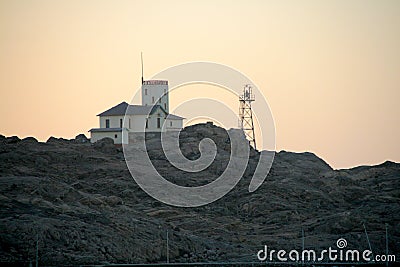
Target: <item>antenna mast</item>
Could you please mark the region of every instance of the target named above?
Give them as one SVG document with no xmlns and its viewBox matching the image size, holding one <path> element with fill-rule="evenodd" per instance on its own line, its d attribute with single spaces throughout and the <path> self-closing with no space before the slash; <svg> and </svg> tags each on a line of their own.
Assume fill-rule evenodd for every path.
<svg viewBox="0 0 400 267">
<path fill-rule="evenodd" d="M 143 54 L 141 51 L 141 71 L 142 75 L 141 79 L 142 81 L 142 85 L 144 83 L 143 70 Z"/>
<path fill-rule="evenodd" d="M 251 104 L 254 100 L 255 102 L 255 97 L 252 92 L 252 88 L 251 85 L 247 84 L 244 87 L 243 91 L 243 95 L 240 95 L 239 98 L 240 106 L 239 110 L 240 124 L 241 129 L 244 131 L 246 137 L 249 141 L 249 143 L 253 145 L 254 149 L 256 149 L 256 143 L 255 136 L 253 119 L 252 114 Z"/>
</svg>

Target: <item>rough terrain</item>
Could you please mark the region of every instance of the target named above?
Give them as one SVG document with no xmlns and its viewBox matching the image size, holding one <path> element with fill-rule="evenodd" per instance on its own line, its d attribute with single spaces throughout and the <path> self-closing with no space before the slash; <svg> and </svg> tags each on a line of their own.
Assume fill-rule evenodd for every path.
<svg viewBox="0 0 400 267">
<path fill-rule="evenodd" d="M 170 262 L 227 261 L 256 261 L 256 253 L 266 245 L 273 249 L 301 249 L 303 228 L 305 239 L 305 248 L 323 249 L 336 246 L 336 239 L 345 238 L 349 248 L 363 250 L 369 248 L 363 226 L 365 223 L 374 253 L 385 253 L 385 223 L 389 227 L 389 252 L 400 258 L 400 163 L 386 162 L 376 166 L 364 166 L 343 170 L 333 170 L 329 165 L 312 153 L 292 153 L 283 151 L 276 154 L 271 171 L 261 187 L 253 193 L 247 192 L 252 172 L 258 161 L 258 153 L 252 150 L 247 171 L 235 189 L 216 202 L 199 208 L 178 208 L 169 206 L 156 201 L 139 188 L 128 171 L 121 148 L 116 147 L 106 138 L 92 145 L 81 135 L 72 140 L 51 138 L 46 142 L 38 142 L 35 138 L 0 137 L 0 263 L 9 262 L 27 264 L 35 259 L 36 239 L 38 237 L 40 263 L 44 265 L 65 265 L 115 263 L 164 262 L 166 258 L 166 231 L 169 230 Z M 153 162 L 168 179 L 180 185 L 195 186 L 206 183 L 218 177 L 225 168 L 230 149 L 225 130 L 209 124 L 201 124 L 185 128 L 181 135 L 182 152 L 190 159 L 195 159 L 199 156 L 198 143 L 203 137 L 210 137 L 217 143 L 219 156 L 211 166 L 201 173 L 188 175 L 169 166 L 162 153 L 156 145 L 149 151 Z"/>
</svg>

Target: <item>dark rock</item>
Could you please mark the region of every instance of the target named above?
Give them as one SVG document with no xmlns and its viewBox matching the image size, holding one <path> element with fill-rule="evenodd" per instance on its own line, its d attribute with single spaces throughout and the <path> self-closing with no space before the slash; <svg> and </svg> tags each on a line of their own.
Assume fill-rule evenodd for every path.
<svg viewBox="0 0 400 267">
<path fill-rule="evenodd" d="M 36 168 L 41 169 L 46 168 L 49 163 L 49 161 L 45 158 L 41 157 L 37 157 L 35 160 L 35 164 Z"/>
<path fill-rule="evenodd" d="M 74 140 L 76 141 L 74 142 L 81 143 L 88 143 L 90 142 L 90 138 L 89 140 L 84 134 L 80 134 L 76 136 Z"/>
<path fill-rule="evenodd" d="M 38 141 L 36 138 L 32 137 L 27 137 L 23 139 L 22 138 L 22 142 L 24 142 L 37 143 Z"/>
<path fill-rule="evenodd" d="M 103 138 L 94 143 L 94 146 L 97 147 L 105 146 L 110 145 L 114 145 L 114 142 L 112 138 L 104 137 L 106 138 Z"/>
<path fill-rule="evenodd" d="M 259 152 L 251 149 L 248 168 L 239 183 L 224 197 L 206 206 L 194 208 L 179 208 L 166 205 L 148 196 L 131 177 L 119 148 L 115 147 L 112 139 L 102 139 L 92 145 L 77 141 L 78 137 L 71 141 L 51 137 L 45 144 L 28 138 L 21 141 L 16 137 L 9 137 L 0 142 L 0 264 L 13 263 L 17 266 L 34 260 L 36 236 L 39 236 L 39 264 L 44 266 L 77 265 L 97 265 L 113 263 L 158 263 L 166 261 L 166 231 L 169 230 L 170 262 L 245 261 L 257 261 L 255 254 L 266 244 L 272 249 L 292 249 L 301 248 L 301 229 L 305 229 L 305 246 L 319 250 L 334 246 L 338 238 L 346 238 L 350 248 L 363 250 L 368 247 L 363 228 L 365 222 L 374 253 L 385 254 L 384 231 L 387 222 L 389 235 L 389 252 L 399 255 L 400 241 L 400 194 L 400 163 L 386 162 L 376 166 L 364 166 L 346 170 L 334 170 L 314 153 L 277 152 L 271 171 L 262 185 L 253 193 L 248 193 L 248 186 L 258 162 Z M 180 143 L 182 154 L 193 159 L 199 156 L 198 144 L 204 137 L 215 141 L 218 151 L 215 161 L 201 173 L 187 173 L 174 168 L 166 159 L 156 135 L 147 136 L 149 154 L 155 168 L 169 180 L 179 185 L 194 186 L 206 184 L 218 178 L 225 169 L 230 155 L 230 141 L 226 130 L 210 124 L 200 124 L 185 128 L 180 134 Z"/>
<path fill-rule="evenodd" d="M 117 153 L 118 151 L 114 143 L 113 139 L 107 137 L 102 139 L 101 139 L 94 143 L 93 146 L 95 149 L 104 153 L 113 154 Z"/>
<path fill-rule="evenodd" d="M 20 142 L 21 140 L 19 137 L 15 136 L 10 136 L 12 137 L 7 137 L 6 139 L 6 143 L 10 144 L 14 144 Z"/>
<path fill-rule="evenodd" d="M 61 144 L 65 143 L 63 144 L 70 142 L 68 139 L 62 138 L 57 138 L 52 136 L 50 137 L 49 137 L 47 141 L 46 142 L 46 143 L 51 144 Z"/>
</svg>

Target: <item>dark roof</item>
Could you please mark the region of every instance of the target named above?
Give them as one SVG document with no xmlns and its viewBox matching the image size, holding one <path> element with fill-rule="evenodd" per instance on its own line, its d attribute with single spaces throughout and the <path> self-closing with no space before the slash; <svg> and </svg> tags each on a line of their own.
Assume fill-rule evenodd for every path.
<svg viewBox="0 0 400 267">
<path fill-rule="evenodd" d="M 122 130 L 122 128 L 93 128 L 88 131 L 90 132 L 121 132 Z"/>
<path fill-rule="evenodd" d="M 160 105 L 149 106 L 137 105 L 130 105 L 125 102 L 123 102 L 97 115 L 98 116 L 124 116 L 125 114 L 130 115 L 143 115 L 154 114 L 158 109 L 158 108 L 162 110 L 165 114 L 168 114 Z M 183 119 L 183 118 L 176 115 L 170 114 L 169 113 L 168 117 L 168 118 L 173 119 Z"/>
<path fill-rule="evenodd" d="M 125 115 L 125 113 L 128 115 L 145 115 L 152 114 L 159 108 L 161 108 L 164 113 L 166 113 L 164 109 L 160 106 L 158 105 L 150 106 L 134 105 L 130 105 L 125 102 L 123 102 L 119 104 L 97 115 L 98 116 L 116 116 L 121 115 L 121 116 Z"/>
<path fill-rule="evenodd" d="M 121 115 L 125 115 L 125 112 L 128 106 L 128 103 L 124 102 L 121 102 L 121 103 L 97 115 L 98 116 L 104 116 Z"/>
<path fill-rule="evenodd" d="M 167 117 L 167 119 L 177 120 L 184 119 L 184 117 L 182 117 L 172 114 L 168 114 Z"/>
</svg>

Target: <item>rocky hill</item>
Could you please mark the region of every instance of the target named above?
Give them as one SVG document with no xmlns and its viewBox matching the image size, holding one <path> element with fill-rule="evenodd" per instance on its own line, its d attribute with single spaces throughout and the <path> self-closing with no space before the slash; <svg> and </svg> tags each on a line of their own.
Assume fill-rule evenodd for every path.
<svg viewBox="0 0 400 267">
<path fill-rule="evenodd" d="M 35 259 L 36 241 L 38 236 L 40 264 L 45 265 L 71 265 L 84 264 L 166 262 L 166 233 L 168 229 L 170 262 L 227 261 L 257 261 L 256 254 L 264 245 L 276 249 L 301 249 L 303 228 L 305 248 L 324 249 L 335 246 L 337 238 L 346 238 L 349 248 L 363 250 L 369 248 L 363 226 L 365 223 L 374 253 L 385 253 L 385 223 L 389 227 L 389 252 L 400 257 L 400 163 L 386 162 L 376 166 L 365 166 L 343 170 L 334 170 L 322 160 L 312 153 L 292 153 L 284 151 L 277 153 L 270 173 L 259 189 L 252 193 L 248 193 L 248 186 L 259 156 L 258 152 L 252 150 L 247 171 L 237 186 L 228 194 L 216 202 L 197 208 L 182 208 L 172 207 L 156 201 L 139 188 L 128 171 L 121 148 L 115 147 L 108 138 L 91 145 L 82 135 L 73 140 L 51 138 L 45 144 L 32 138 L 0 137 L 0 263 L 27 264 Z M 149 152 L 153 162 L 167 178 L 177 184 L 188 186 L 195 186 L 207 183 L 216 178 L 223 172 L 230 152 L 225 130 L 209 124 L 200 124 L 183 129 L 180 142 L 183 154 L 191 160 L 199 157 L 198 142 L 206 136 L 217 142 L 218 154 L 214 163 L 203 172 L 188 175 L 169 165 L 156 141 Z"/>
</svg>

